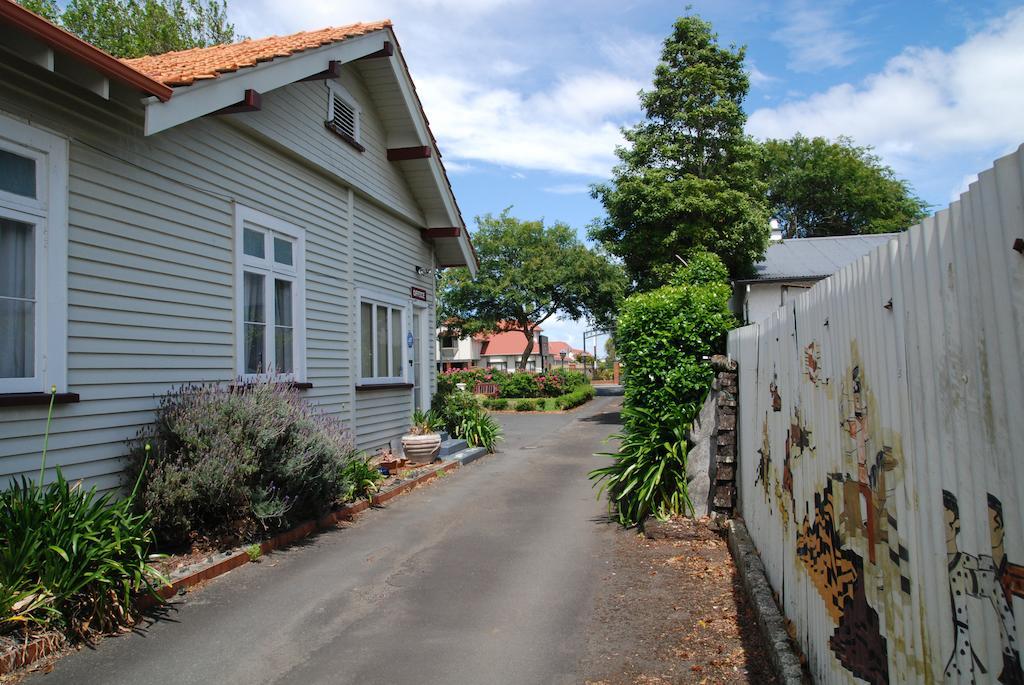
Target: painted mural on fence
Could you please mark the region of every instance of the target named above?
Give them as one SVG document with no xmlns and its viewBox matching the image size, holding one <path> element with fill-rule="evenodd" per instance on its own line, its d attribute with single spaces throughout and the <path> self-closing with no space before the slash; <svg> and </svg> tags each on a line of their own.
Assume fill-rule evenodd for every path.
<svg viewBox="0 0 1024 685">
<path fill-rule="evenodd" d="M 855 340 L 851 343 L 849 364 L 836 384 L 839 397 L 824 406 L 834 407 L 840 440 L 828 458 L 824 482 L 813 483 L 807 476 L 807 466 L 822 456 L 816 433 L 800 403 L 801 393 L 787 393 L 788 421 L 777 414 L 782 402 L 777 372 L 772 374 L 761 424 L 760 446 L 756 451 L 755 484 L 761 489 L 771 515 L 777 517 L 785 535 L 792 535 L 797 563 L 820 596 L 833 626 L 827 645 L 835 659 L 851 676 L 873 685 L 929 678 L 931 668 L 926 646 L 910 643 L 918 629 L 912 598 L 914 584 L 906 535 L 901 535 L 896 492 L 903 488 L 904 458 L 901 435 L 887 425 L 889 418 L 881 414 L 871 386 L 873 376 L 863 363 Z M 955 643 L 944 656 L 944 678 L 947 683 L 971 683 L 995 680 L 1003 684 L 1024 685 L 1014 598 L 1024 599 L 1024 559 L 1011 560 L 1004 549 L 1005 523 L 1001 499 L 988 494 L 990 549 L 962 549 L 958 500 L 952 491 L 942 491 L 947 548 L 950 619 Z M 971 645 L 971 620 L 986 612 L 998 622 L 1002 663 L 985 664 L 985 651 Z M 820 374 L 822 349 L 813 344 L 800 349 L 805 364 L 800 373 L 806 392 L 833 394 Z M 783 446 L 772 445 L 781 438 Z"/>
<path fill-rule="evenodd" d="M 989 492 L 988 501 L 991 554 L 968 554 L 959 548 L 960 516 L 958 501 L 955 494 L 943 489 L 942 497 L 945 516 L 950 598 L 955 641 L 944 672 L 947 682 L 976 682 L 977 675 L 987 673 L 988 669 L 971 644 L 969 605 L 972 599 L 990 606 L 998 622 L 1001 645 L 1002 661 L 998 682 L 1006 684 L 1020 685 L 1024 684 L 1013 604 L 1013 597 L 1024 598 L 1024 566 L 1009 562 L 1005 554 L 1004 543 L 1005 532 L 1002 502 Z"/>
<path fill-rule="evenodd" d="M 828 643 L 837 661 L 854 676 L 872 684 L 889 683 L 889 651 L 899 649 L 908 668 L 917 673 L 922 666 L 920 656 L 912 654 L 904 643 L 903 623 L 911 619 L 909 561 L 908 547 L 900 540 L 897 516 L 889 501 L 901 476 L 901 441 L 896 433 L 883 425 L 855 342 L 851 347 L 851 361 L 840 386 L 837 421 L 840 428 L 840 452 L 829 462 L 841 465 L 840 471 L 830 472 L 814 492 L 801 492 L 795 486 L 795 475 L 818 455 L 815 432 L 802 411 L 797 394 L 784 429 L 783 459 L 780 466 L 772 458 L 770 412 L 765 412 L 755 482 L 763 491 L 765 499 L 777 513 L 785 534 L 795 523 L 794 542 L 797 559 L 821 597 L 835 626 Z M 828 384 L 820 376 L 821 350 L 814 342 L 803 349 L 804 365 L 802 378 L 815 393 Z M 901 597 L 878 599 L 879 588 L 895 588 Z M 777 376 L 772 376 L 770 403 L 777 397 Z"/>
<path fill-rule="evenodd" d="M 1024 546 L 1024 310 L 1019 305 L 1024 266 L 1019 250 L 1024 219 L 1024 145 L 985 171 L 957 201 L 788 302 L 764 320 L 729 332 L 729 352 L 739 363 L 738 463 L 743 514 L 815 683 L 931 683 L 1024 684 Z"/>
</svg>

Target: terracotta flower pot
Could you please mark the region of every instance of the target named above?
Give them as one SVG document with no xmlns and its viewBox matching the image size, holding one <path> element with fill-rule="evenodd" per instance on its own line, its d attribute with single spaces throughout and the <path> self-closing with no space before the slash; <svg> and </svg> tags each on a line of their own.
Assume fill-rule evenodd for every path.
<svg viewBox="0 0 1024 685">
<path fill-rule="evenodd" d="M 429 463 L 434 459 L 440 450 L 441 442 L 441 436 L 437 433 L 431 433 L 422 435 L 406 435 L 401 438 L 404 454 L 412 461 L 418 463 Z"/>
</svg>

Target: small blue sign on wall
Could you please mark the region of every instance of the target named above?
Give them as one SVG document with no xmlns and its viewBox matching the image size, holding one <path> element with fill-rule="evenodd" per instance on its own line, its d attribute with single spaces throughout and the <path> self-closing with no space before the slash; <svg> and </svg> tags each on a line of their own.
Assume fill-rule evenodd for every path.
<svg viewBox="0 0 1024 685">
<path fill-rule="evenodd" d="M 414 337 L 412 332 L 408 332 L 407 335 L 407 344 L 408 348 L 412 348 L 414 344 Z"/>
</svg>

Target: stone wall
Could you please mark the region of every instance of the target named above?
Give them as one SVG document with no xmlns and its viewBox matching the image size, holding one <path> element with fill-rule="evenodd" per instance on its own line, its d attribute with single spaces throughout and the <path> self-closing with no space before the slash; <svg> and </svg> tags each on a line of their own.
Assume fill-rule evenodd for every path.
<svg viewBox="0 0 1024 685">
<path fill-rule="evenodd" d="M 714 513 L 731 518 L 734 512 L 737 494 L 736 487 L 736 422 L 738 406 L 738 367 L 736 361 L 717 354 L 711 360 L 716 376 L 713 387 L 717 409 L 717 428 L 714 479 L 715 485 L 712 506 Z"/>
<path fill-rule="evenodd" d="M 716 377 L 705 403 L 694 422 L 688 437 L 692 446 L 688 453 L 687 466 L 688 490 L 696 517 L 713 516 L 732 517 L 736 501 L 735 470 L 736 452 L 737 366 L 735 362 L 717 354 L 711 361 Z"/>
</svg>

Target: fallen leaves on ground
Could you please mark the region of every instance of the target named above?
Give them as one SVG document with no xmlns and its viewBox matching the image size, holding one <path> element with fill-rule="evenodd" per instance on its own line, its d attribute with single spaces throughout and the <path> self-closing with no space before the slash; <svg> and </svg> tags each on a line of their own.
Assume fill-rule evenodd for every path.
<svg viewBox="0 0 1024 685">
<path fill-rule="evenodd" d="M 766 652 L 724 539 L 701 522 L 678 519 L 659 526 L 658 540 L 618 529 L 612 536 L 597 560 L 605 570 L 588 631 L 586 652 L 581 661 L 581 671 L 591 685 L 639 685 L 681 683 L 713 685 L 721 683 L 774 683 Z"/>
</svg>

